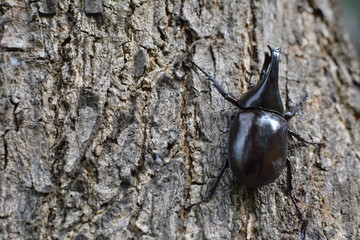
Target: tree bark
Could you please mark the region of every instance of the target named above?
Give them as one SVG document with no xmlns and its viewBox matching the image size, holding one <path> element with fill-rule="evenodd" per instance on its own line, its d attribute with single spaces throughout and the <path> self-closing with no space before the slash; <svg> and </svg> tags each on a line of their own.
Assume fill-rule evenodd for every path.
<svg viewBox="0 0 360 240">
<path fill-rule="evenodd" d="M 360 164 L 360 86 L 358 58 L 339 22 L 339 5 L 333 0 L 283 1 L 152 1 L 46 0 L 33 1 L 5 0 L 0 3 L 1 28 L 0 135 L 0 239 L 300 239 L 300 222 L 293 204 L 288 196 L 285 171 L 275 182 L 257 189 L 248 189 L 237 182 L 230 170 L 226 172 L 213 198 L 187 211 L 183 207 L 200 200 L 219 171 L 227 156 L 227 139 L 231 120 L 239 110 L 224 100 L 203 75 L 184 61 L 191 54 L 197 63 L 215 76 L 223 87 L 238 97 L 257 82 L 267 43 L 283 49 L 280 71 L 280 91 L 287 108 L 291 108 L 308 93 L 310 98 L 290 123 L 290 128 L 307 138 L 327 143 L 325 148 L 302 144 L 290 138 L 288 154 L 293 168 L 294 195 L 301 210 L 309 221 L 307 239 L 360 239 L 360 184 L 359 180 Z"/>
</svg>

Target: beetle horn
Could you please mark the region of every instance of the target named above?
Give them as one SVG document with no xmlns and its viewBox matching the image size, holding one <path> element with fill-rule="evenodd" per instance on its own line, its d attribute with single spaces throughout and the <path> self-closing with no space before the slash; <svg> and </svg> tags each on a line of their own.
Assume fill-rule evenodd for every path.
<svg viewBox="0 0 360 240">
<path fill-rule="evenodd" d="M 263 66 L 261 72 L 260 79 L 256 86 L 244 94 L 238 101 L 238 105 L 243 108 L 256 107 L 275 111 L 281 114 L 285 113 L 284 112 L 284 108 L 281 99 L 278 84 L 279 65 L 281 48 L 272 48 L 269 44 L 268 46 L 271 54 L 265 53 L 265 58 Z"/>
</svg>

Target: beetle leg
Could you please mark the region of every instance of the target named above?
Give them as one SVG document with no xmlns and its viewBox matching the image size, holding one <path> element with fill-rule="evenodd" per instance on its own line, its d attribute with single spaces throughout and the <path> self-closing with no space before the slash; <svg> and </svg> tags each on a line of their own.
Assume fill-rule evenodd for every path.
<svg viewBox="0 0 360 240">
<path fill-rule="evenodd" d="M 235 105 L 239 107 L 238 104 L 238 100 L 231 94 L 226 92 L 217 81 L 214 77 L 198 66 L 191 57 L 188 57 L 188 61 L 190 62 L 197 68 L 210 80 L 212 84 L 217 90 L 226 100 Z"/>
<path fill-rule="evenodd" d="M 326 145 L 322 142 L 314 142 L 306 139 L 301 136 L 299 136 L 301 135 L 289 129 L 288 130 L 289 134 L 299 140 L 306 143 L 311 144 L 322 145 Z"/>
<path fill-rule="evenodd" d="M 218 186 L 223 175 L 225 171 L 229 166 L 229 162 L 227 158 L 220 172 L 216 178 L 216 180 L 210 189 L 206 194 L 204 198 L 200 200 L 200 201 L 193 204 L 191 204 L 185 207 L 188 210 L 194 206 L 199 204 L 207 200 L 213 196 L 216 190 L 217 186 Z"/>
<path fill-rule="evenodd" d="M 290 161 L 287 158 L 286 166 L 287 164 L 287 187 L 288 193 L 291 199 L 295 206 L 299 218 L 302 222 L 301 229 L 301 239 L 304 240 L 306 239 L 306 231 L 308 223 L 308 221 L 304 216 L 300 210 L 293 196 L 292 176 L 292 169 Z"/>
<path fill-rule="evenodd" d="M 290 119 L 295 116 L 295 115 L 300 109 L 304 102 L 308 100 L 309 98 L 309 97 L 306 93 L 306 96 L 297 104 L 296 105 L 292 111 L 286 112 L 284 113 L 284 117 L 289 120 Z"/>
</svg>

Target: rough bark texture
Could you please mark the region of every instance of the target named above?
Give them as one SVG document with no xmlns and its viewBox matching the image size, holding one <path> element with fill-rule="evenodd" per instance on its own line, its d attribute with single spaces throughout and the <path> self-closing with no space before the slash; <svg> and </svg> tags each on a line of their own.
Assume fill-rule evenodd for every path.
<svg viewBox="0 0 360 240">
<path fill-rule="evenodd" d="M 326 142 L 326 147 L 321 149 L 290 140 L 289 155 L 293 166 L 294 192 L 299 205 L 309 220 L 307 239 L 360 239 L 359 179 L 360 165 L 360 93 L 359 64 L 339 24 L 339 10 L 335 0 L 281 1 L 178 1 L 46 0 L 36 1 L 4 0 L 0 2 L 1 21 L 0 142 L 0 239 L 299 239 L 300 223 L 294 207 L 287 195 L 285 171 L 274 183 L 258 189 L 248 189 L 236 182 L 231 172 L 227 171 L 216 194 L 210 201 L 185 212 L 183 206 L 199 200 L 226 159 L 228 130 L 232 117 L 239 111 L 220 97 L 203 75 L 184 63 L 185 57 L 192 53 L 196 62 L 214 75 L 226 89 L 239 96 L 257 81 L 267 44 L 283 47 L 280 75 L 281 93 L 288 109 L 309 93 L 311 99 L 290 123 L 290 127 L 305 137 Z"/>
</svg>

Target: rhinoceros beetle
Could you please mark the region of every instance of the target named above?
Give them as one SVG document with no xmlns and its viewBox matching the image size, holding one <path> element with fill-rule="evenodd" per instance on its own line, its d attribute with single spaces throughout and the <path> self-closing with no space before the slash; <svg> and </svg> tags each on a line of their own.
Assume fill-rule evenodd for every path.
<svg viewBox="0 0 360 240">
<path fill-rule="evenodd" d="M 287 148 L 288 134 L 306 143 L 313 144 L 324 145 L 320 142 L 313 142 L 305 139 L 295 132 L 288 129 L 288 122 L 295 114 L 299 110 L 301 105 L 307 100 L 307 96 L 290 112 L 284 112 L 284 107 L 280 95 L 278 83 L 280 52 L 280 48 L 275 49 L 268 45 L 271 54 L 265 51 L 265 60 L 260 75 L 260 79 L 256 85 L 238 99 L 223 89 L 213 76 L 208 73 L 198 66 L 191 57 L 187 58 L 189 62 L 202 72 L 224 98 L 231 103 L 240 109 L 240 110 L 233 120 L 230 130 L 228 145 L 228 157 L 214 183 L 204 198 L 200 201 L 196 203 L 188 205 L 187 209 L 199 204 L 208 199 L 213 195 L 226 169 L 230 167 L 232 172 L 241 183 L 250 188 L 260 187 L 270 183 L 277 179 L 287 165 L 288 175 L 287 179 L 289 195 L 296 207 L 299 217 L 302 221 L 301 234 L 305 240 L 307 222 L 296 203 L 292 194 L 292 186 L 291 167 L 290 162 L 287 157 Z"/>
</svg>

